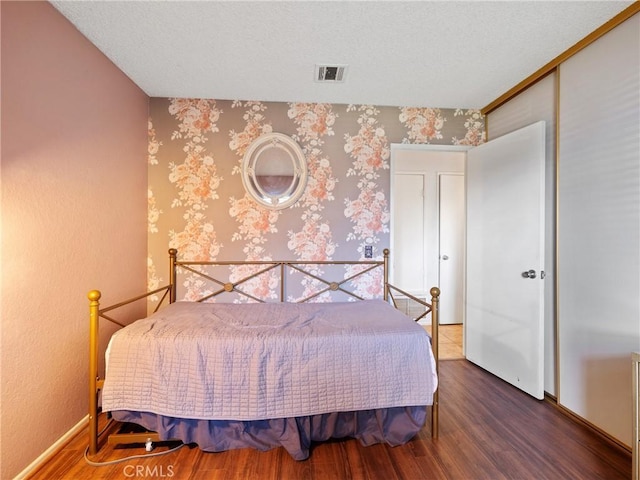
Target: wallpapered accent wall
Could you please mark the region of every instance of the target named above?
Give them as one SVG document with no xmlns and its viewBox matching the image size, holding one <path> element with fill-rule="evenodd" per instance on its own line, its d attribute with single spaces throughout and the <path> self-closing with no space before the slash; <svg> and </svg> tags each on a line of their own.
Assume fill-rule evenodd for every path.
<svg viewBox="0 0 640 480">
<path fill-rule="evenodd" d="M 478 110 L 389 107 L 383 106 L 153 98 L 150 102 L 148 220 L 149 237 L 148 280 L 151 289 L 167 283 L 167 249 L 176 247 L 182 260 L 350 260 L 364 258 L 365 245 L 373 248 L 374 258 L 381 258 L 383 249 L 389 246 L 390 143 L 421 143 L 475 146 L 484 140 L 484 119 Z M 245 194 L 240 169 L 243 154 L 253 140 L 262 134 L 274 131 L 290 135 L 300 144 L 306 156 L 309 174 L 305 192 L 298 204 L 283 210 L 270 210 L 262 207 Z M 277 281 L 269 275 L 261 275 L 244 287 L 260 298 L 277 299 Z M 179 296 L 187 300 L 209 291 L 195 275 L 181 280 Z M 368 297 L 380 295 L 377 273 L 353 286 L 356 292 Z M 303 296 L 317 289 L 317 282 L 308 277 L 300 280 Z M 249 270 L 236 267 L 233 276 L 238 279 Z M 314 272 L 323 270 L 315 265 Z M 326 295 L 317 300 L 329 300 Z"/>
</svg>

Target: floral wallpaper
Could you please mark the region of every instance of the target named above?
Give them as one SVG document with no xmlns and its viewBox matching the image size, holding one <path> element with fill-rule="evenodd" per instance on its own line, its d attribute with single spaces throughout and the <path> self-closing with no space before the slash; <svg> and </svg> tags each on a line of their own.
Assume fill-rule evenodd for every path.
<svg viewBox="0 0 640 480">
<path fill-rule="evenodd" d="M 202 99 L 152 98 L 150 102 L 148 170 L 148 229 L 149 235 L 148 282 L 151 290 L 168 282 L 167 249 L 176 247 L 182 260 L 363 260 L 366 246 L 373 248 L 373 258 L 382 258 L 382 251 L 389 246 L 390 143 L 422 143 L 460 145 L 476 145 L 484 141 L 484 119 L 477 110 L 245 101 Z M 255 202 L 244 192 L 240 168 L 245 150 L 259 135 L 273 131 L 286 134 L 295 139 L 304 151 L 308 169 L 308 182 L 302 198 L 291 208 L 270 211 Z M 278 299 L 278 280 L 272 272 L 256 277 L 242 287 L 260 299 Z M 199 276 L 192 275 L 180 279 L 179 297 L 192 300 L 210 292 Z M 351 286 L 354 292 L 367 297 L 380 296 L 380 273 L 378 269 Z M 289 296 L 289 301 L 311 295 L 318 290 L 318 281 L 299 274 L 299 292 Z M 236 280 L 256 270 L 255 266 L 232 267 L 231 280 Z M 317 275 L 325 273 L 319 264 L 307 268 Z M 353 268 L 343 268 L 342 278 L 350 278 Z M 329 294 L 322 294 L 315 301 L 331 301 Z"/>
</svg>

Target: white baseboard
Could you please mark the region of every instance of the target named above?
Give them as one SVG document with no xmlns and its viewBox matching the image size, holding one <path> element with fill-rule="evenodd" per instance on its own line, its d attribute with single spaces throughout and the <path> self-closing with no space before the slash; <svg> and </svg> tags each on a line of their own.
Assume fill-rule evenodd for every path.
<svg viewBox="0 0 640 480">
<path fill-rule="evenodd" d="M 63 448 L 79 433 L 84 429 L 88 428 L 89 415 L 87 415 L 55 442 L 20 473 L 13 480 L 22 480 L 27 478 L 41 467 Z"/>
</svg>

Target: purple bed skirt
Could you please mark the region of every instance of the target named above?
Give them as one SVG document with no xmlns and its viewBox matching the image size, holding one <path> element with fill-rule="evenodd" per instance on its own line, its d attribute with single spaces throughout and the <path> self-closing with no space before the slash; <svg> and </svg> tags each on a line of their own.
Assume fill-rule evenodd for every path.
<svg viewBox="0 0 640 480">
<path fill-rule="evenodd" d="M 157 432 L 162 440 L 177 439 L 186 444 L 196 443 L 202 451 L 217 452 L 248 447 L 263 451 L 282 446 L 296 460 L 308 459 L 311 443 L 336 438 L 352 437 L 357 439 L 365 446 L 383 442 L 393 446 L 404 444 L 417 434 L 426 421 L 427 406 L 412 406 L 372 410 L 345 412 L 290 418 L 249 421 L 211 420 L 198 420 L 167 417 L 146 412 L 114 411 L 111 416 L 117 421 L 135 423 L 151 431 Z"/>
</svg>

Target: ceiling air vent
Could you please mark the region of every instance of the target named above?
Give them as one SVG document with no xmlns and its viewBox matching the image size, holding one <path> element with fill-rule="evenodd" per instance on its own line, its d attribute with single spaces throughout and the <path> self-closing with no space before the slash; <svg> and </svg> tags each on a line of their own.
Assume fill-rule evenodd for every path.
<svg viewBox="0 0 640 480">
<path fill-rule="evenodd" d="M 347 65 L 315 65 L 315 82 L 331 83 L 335 83 L 344 82 L 345 77 L 346 73 Z"/>
</svg>

